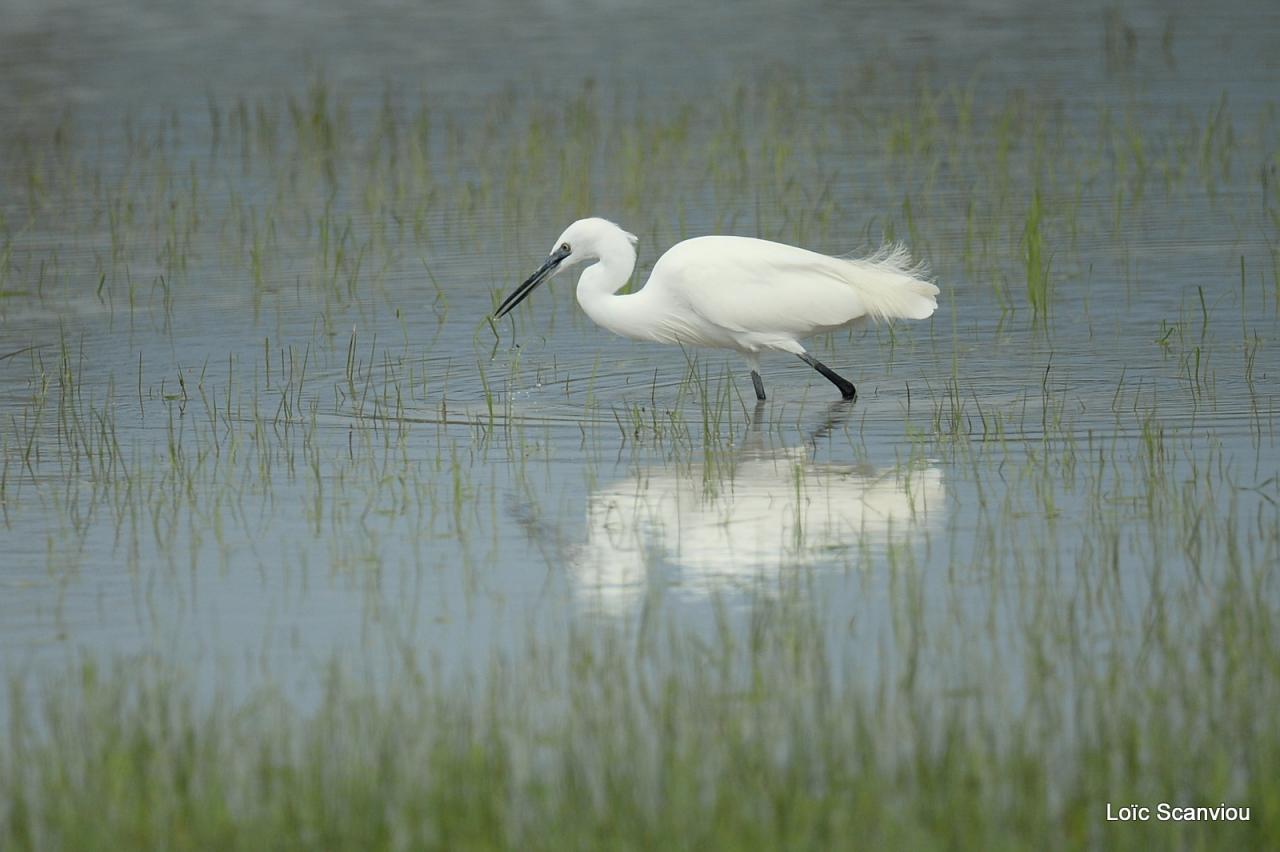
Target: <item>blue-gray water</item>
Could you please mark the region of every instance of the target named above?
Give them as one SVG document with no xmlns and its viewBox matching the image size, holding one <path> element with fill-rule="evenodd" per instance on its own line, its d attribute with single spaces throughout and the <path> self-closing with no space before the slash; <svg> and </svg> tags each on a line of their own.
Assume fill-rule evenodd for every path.
<svg viewBox="0 0 1280 852">
<path fill-rule="evenodd" d="M 603 619 L 637 619 L 652 605 L 695 630 L 772 598 L 814 600 L 847 654 L 895 646 L 906 606 L 957 641 L 1025 625 L 1027 601 L 995 596 L 983 566 L 1037 566 L 1069 587 L 1071 568 L 1115 559 L 1126 567 L 1115 608 L 1143 612 L 1144 566 L 1168 563 L 1176 586 L 1189 566 L 1276 559 L 1276 120 L 1280 11 L 1269 4 L 1095 5 L 761 3 L 687 11 L 679 4 L 489 3 L 449 9 L 390 4 L 356 12 L 341 4 L 7 3 L 0 35 L 1 205 L 9 270 L 0 307 L 0 401 L 4 454 L 0 658 L 9 670 L 39 671 L 71 656 L 155 653 L 189 667 L 231 668 L 235 678 L 298 678 L 335 653 L 356 664 L 413 649 L 455 672 Z M 930 261 L 943 294 L 934 319 L 817 340 L 814 351 L 859 384 L 856 406 L 832 408 L 833 389 L 792 357 L 765 360 L 769 402 L 757 411 L 742 363 L 722 353 L 689 353 L 615 339 L 586 322 L 562 279 L 493 330 L 481 318 L 538 263 L 568 219 L 547 219 L 559 186 L 533 190 L 533 210 L 514 214 L 501 186 L 460 207 L 470 161 L 435 179 L 451 209 L 426 212 L 421 236 L 360 198 L 361 187 L 269 162 L 236 135 L 236 107 L 278 109 L 322 78 L 353 136 L 367 139 L 382 109 L 429 105 L 428 147 L 447 160 L 450 136 L 518 135 L 586 90 L 600 125 L 687 110 L 690 144 L 707 144 L 736 93 L 800 92 L 815 137 L 838 132 L 813 118 L 827 107 L 911 116 L 920 89 L 973 93 L 974 149 L 929 175 L 900 165 L 933 138 L 924 129 L 857 162 L 796 151 L 800 186 L 762 204 L 752 183 L 711 185 L 685 160 L 672 179 L 681 209 L 642 208 L 639 276 L 678 237 L 721 230 L 793 240 L 832 254 L 875 246 L 887 225 Z M 1048 322 L 1036 325 L 1024 297 L 1024 233 L 1003 223 L 975 250 L 964 201 L 999 196 L 984 174 L 955 166 L 998 157 L 1000 107 L 1011 100 L 1056 123 L 1047 147 L 1073 160 L 1080 191 L 1048 165 L 1045 192 L 1074 205 L 1070 231 L 1059 208 L 1046 260 L 1054 286 Z M 220 223 L 197 231 L 177 280 L 162 221 L 115 258 L 109 198 L 142 184 L 159 162 L 180 182 L 200 173 L 200 209 Z M 1195 557 L 1142 507 L 1151 463 L 1166 482 L 1210 481 L 1232 492 L 1210 508 L 1234 520 Z M 1105 123 L 1131 126 L 1152 172 L 1135 190 L 1126 151 L 1089 152 Z M 351 242 L 333 271 L 316 262 L 317 219 L 328 208 Z M 281 217 L 260 278 L 239 248 L 271 211 Z M 596 175 L 589 214 L 623 217 L 629 207 Z M 15 163 L 35 162 L 61 179 L 47 200 Z M 132 201 L 143 212 L 187 203 L 168 185 Z M 130 160 L 133 131 L 159 139 L 142 167 Z M 602 172 L 623 158 L 606 140 L 587 157 Z M 796 224 L 810 200 L 832 214 L 818 225 Z M 1014 166 L 1019 211 L 1034 182 Z M 370 234 L 380 234 L 364 267 L 351 259 Z M 1207 129 L 1225 104 L 1232 139 Z M 340 149 L 339 176 L 367 151 Z M 280 209 L 284 198 L 314 198 L 311 209 Z M 1106 544 L 1071 534 L 1114 530 Z M 1196 148 L 1173 163 L 1182 135 Z"/>
</svg>

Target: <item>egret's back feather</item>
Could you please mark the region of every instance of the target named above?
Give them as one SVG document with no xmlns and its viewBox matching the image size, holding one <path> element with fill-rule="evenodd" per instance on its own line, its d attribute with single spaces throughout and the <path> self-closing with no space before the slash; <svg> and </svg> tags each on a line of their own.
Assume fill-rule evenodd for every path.
<svg viewBox="0 0 1280 852">
<path fill-rule="evenodd" d="M 839 258 L 857 270 L 848 279 L 862 297 L 868 316 L 878 320 L 901 319 L 926 319 L 936 311 L 939 289 L 930 281 L 927 264 L 913 262 L 908 249 L 899 242 L 884 246 L 872 256 L 861 259 Z"/>
<path fill-rule="evenodd" d="M 874 319 L 923 319 L 935 312 L 938 289 L 924 277 L 924 267 L 913 264 L 905 247 L 892 245 L 865 259 L 838 258 L 787 245 L 745 237 L 709 236 L 687 240 L 676 245 L 658 260 L 645 289 L 653 288 L 659 302 L 669 308 L 663 325 L 702 327 L 702 334 L 680 334 L 683 342 L 756 351 L 766 349 L 800 352 L 798 338 L 836 329 L 865 316 Z"/>
</svg>

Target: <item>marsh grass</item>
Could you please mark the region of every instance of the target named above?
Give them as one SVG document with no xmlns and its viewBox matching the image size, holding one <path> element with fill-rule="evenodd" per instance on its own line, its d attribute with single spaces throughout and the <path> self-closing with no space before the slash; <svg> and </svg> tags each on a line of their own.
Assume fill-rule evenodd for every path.
<svg viewBox="0 0 1280 852">
<path fill-rule="evenodd" d="M 0 848 L 395 848 L 524 847 L 1270 848 L 1280 843 L 1276 563 L 1280 564 L 1275 325 L 1280 298 L 1275 111 L 1239 116 L 1224 97 L 1205 109 L 1142 114 L 1135 105 L 1060 109 L 1023 95 L 888 76 L 822 92 L 780 72 L 724 91 L 720 110 L 583 86 L 545 104 L 506 93 L 463 116 L 402 90 L 361 102 L 317 77 L 300 93 L 202 105 L 201 116 L 129 116 L 120 129 L 84 128 L 70 115 L 42 137 L 0 137 L 0 317 L 0 506 L 15 568 L 2 591 L 79 644 L 98 641 L 82 600 L 144 651 L 57 652 L 12 675 L 0 760 Z M 564 292 L 536 299 L 501 325 L 483 319 L 565 222 L 591 212 L 614 216 L 643 237 L 639 280 L 669 242 L 725 229 L 838 253 L 904 238 L 944 283 L 944 313 L 934 323 L 856 331 L 813 345 L 856 366 L 861 397 L 853 415 L 835 425 L 808 368 L 770 364 L 771 401 L 758 416 L 738 363 L 709 353 L 607 351 Z M 813 557 L 798 522 L 773 581 L 698 599 L 676 553 L 646 552 L 643 600 L 622 618 L 590 610 L 572 586 L 586 499 L 609 482 L 674 477 L 711 504 L 734 497 L 747 448 L 786 460 L 796 505 L 831 506 L 832 494 L 806 490 L 806 463 L 847 479 L 868 466 L 905 485 L 932 468 L 947 495 L 935 517 L 879 542 L 857 531 Z M 289 621 L 293 633 L 231 638 L 227 654 L 266 660 L 246 684 L 224 685 L 180 642 L 222 592 L 256 619 Z M 1107 826 L 1106 801 L 1251 806 L 1249 824 Z M 1123 64 L 1127 23 L 1108 17 L 1109 56 Z M 442 674 L 438 662 L 479 635 L 483 650 Z"/>
<path fill-rule="evenodd" d="M 579 632 L 563 652 L 530 648 L 528 660 L 502 660 L 479 686 L 441 682 L 411 656 L 394 664 L 390 684 L 374 688 L 365 675 L 329 668 L 316 707 L 304 708 L 265 686 L 237 704 L 204 700 L 184 675 L 148 659 L 104 669 L 85 661 L 32 694 L 13 683 L 8 734 L 0 751 L 0 786 L 5 796 L 0 835 L 9 849 L 153 847 L 187 848 L 505 848 L 800 847 L 1021 848 L 1269 847 L 1280 830 L 1274 769 L 1280 738 L 1273 712 L 1275 646 L 1257 636 L 1275 630 L 1274 613 L 1257 622 L 1247 580 L 1215 587 L 1223 596 L 1190 633 L 1161 620 L 1150 624 L 1157 647 L 1186 641 L 1200 653 L 1136 667 L 1123 654 L 1101 652 L 1084 671 L 1041 670 L 1015 689 L 1016 697 L 966 689 L 945 703 L 913 670 L 884 669 L 870 690 L 857 657 L 832 658 L 828 638 L 804 602 L 757 604 L 741 645 L 727 626 L 714 644 L 654 625 Z M 1107 825 L 1102 802 L 1169 801 L 1252 804 L 1249 823 Z M 963 651 L 930 645 L 916 665 L 927 668 Z M 1027 640 L 1042 628 L 1027 624 Z"/>
<path fill-rule="evenodd" d="M 1040 189 L 1036 188 L 1033 193 L 1027 214 L 1026 223 L 1023 235 L 1027 300 L 1032 312 L 1034 320 L 1042 324 L 1047 324 L 1050 304 L 1050 279 L 1051 257 L 1046 255 L 1043 233 L 1041 227 L 1044 214 Z"/>
</svg>

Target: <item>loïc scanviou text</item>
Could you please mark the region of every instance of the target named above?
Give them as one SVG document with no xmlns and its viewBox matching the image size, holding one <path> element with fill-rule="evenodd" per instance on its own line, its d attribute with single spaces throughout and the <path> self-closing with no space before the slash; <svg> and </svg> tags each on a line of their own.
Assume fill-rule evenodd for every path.
<svg viewBox="0 0 1280 852">
<path fill-rule="evenodd" d="M 1134 804 L 1116 806 L 1108 802 L 1106 808 L 1106 821 L 1145 822 L 1154 818 L 1160 821 L 1250 821 L 1250 807 L 1229 806 L 1224 803 L 1214 806 L 1181 806 L 1163 802 L 1153 806 Z"/>
</svg>

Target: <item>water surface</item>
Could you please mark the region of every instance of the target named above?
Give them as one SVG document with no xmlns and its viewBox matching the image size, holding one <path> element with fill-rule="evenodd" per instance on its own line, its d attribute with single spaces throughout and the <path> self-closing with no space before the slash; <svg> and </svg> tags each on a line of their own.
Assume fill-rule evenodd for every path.
<svg viewBox="0 0 1280 852">
<path fill-rule="evenodd" d="M 1150 634 L 1135 628 L 1174 597 L 1189 631 L 1213 615 L 1191 598 L 1224 571 L 1260 572 L 1276 562 L 1277 284 L 1277 11 L 1263 4 L 1192 7 L 869 6 L 855 12 L 808 3 L 683 12 L 649 4 L 493 4 L 452 11 L 390 5 L 356 16 L 340 5 L 283 3 L 209 11 L 123 2 L 16 6 L 0 38 L 2 145 L 0 325 L 4 567 L 0 575 L 0 655 L 7 670 L 38 673 L 77 656 L 150 654 L 239 683 L 303 681 L 331 657 L 376 669 L 408 648 L 459 676 L 602 623 L 639 624 L 654 611 L 697 634 L 725 619 L 742 630 L 770 600 L 803 606 L 869 680 L 919 669 L 929 690 L 1018 694 L 1035 663 L 1023 642 L 1031 632 L 1063 640 L 1049 656 L 1090 667 L 1091 649 L 1139 656 Z M 632 344 L 590 326 L 560 279 L 495 327 L 483 318 L 534 267 L 570 219 L 609 215 L 641 236 L 639 280 L 674 240 L 711 231 L 766 236 L 837 254 L 900 238 L 932 266 L 943 295 L 932 321 L 864 328 L 813 343 L 816 354 L 859 385 L 855 406 L 831 405 L 832 388 L 795 358 L 766 359 L 767 404 L 755 406 L 744 366 L 731 356 Z M 1032 307 L 1036 275 L 1050 281 L 1044 310 Z M 1274 581 L 1257 589 L 1274 606 Z"/>
</svg>

